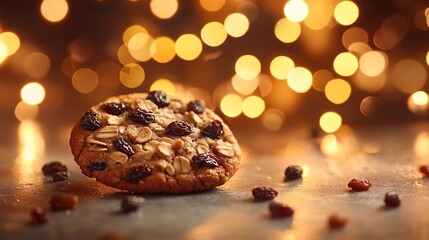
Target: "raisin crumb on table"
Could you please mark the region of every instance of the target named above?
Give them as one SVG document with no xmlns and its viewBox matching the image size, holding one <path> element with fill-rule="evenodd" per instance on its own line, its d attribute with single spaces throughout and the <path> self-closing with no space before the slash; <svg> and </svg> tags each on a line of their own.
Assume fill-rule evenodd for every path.
<svg viewBox="0 0 429 240">
<path fill-rule="evenodd" d="M 267 187 L 257 187 L 252 190 L 252 194 L 256 201 L 257 200 L 262 200 L 260 201 L 267 200 L 271 200 L 275 198 L 278 194 L 278 192 L 271 188 Z"/>
<path fill-rule="evenodd" d="M 370 188 L 372 187 L 372 183 L 369 181 L 365 179 L 353 179 L 348 183 L 348 187 L 352 189 L 354 191 L 366 191 Z"/>
</svg>

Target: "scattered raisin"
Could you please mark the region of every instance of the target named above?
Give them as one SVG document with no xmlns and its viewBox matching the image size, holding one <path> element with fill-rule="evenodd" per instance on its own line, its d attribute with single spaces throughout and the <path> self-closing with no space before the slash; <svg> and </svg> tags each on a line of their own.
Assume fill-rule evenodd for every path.
<svg viewBox="0 0 429 240">
<path fill-rule="evenodd" d="M 275 198 L 278 194 L 278 192 L 271 188 L 267 187 L 257 187 L 252 190 L 252 194 L 255 199 L 258 200 L 271 200 Z"/>
<path fill-rule="evenodd" d="M 67 193 L 57 193 L 52 196 L 50 201 L 51 209 L 55 211 L 60 211 L 69 210 L 74 209 L 77 204 L 78 200 L 77 196 L 72 195 Z"/>
<path fill-rule="evenodd" d="M 131 112 L 130 112 L 129 116 L 130 118 L 133 122 L 142 124 L 147 125 L 151 123 L 155 120 L 155 116 L 153 112 L 149 110 L 145 110 L 137 109 Z"/>
<path fill-rule="evenodd" d="M 106 170 L 104 169 L 108 166 L 107 165 L 105 162 L 91 162 L 89 165 L 89 169 L 92 171 L 101 171 Z"/>
<path fill-rule="evenodd" d="M 100 128 L 101 127 L 101 123 L 100 122 L 97 118 L 97 114 L 95 112 L 89 111 L 85 113 L 81 119 L 80 123 L 82 128 L 86 130 L 93 131 L 94 131 Z"/>
<path fill-rule="evenodd" d="M 57 161 L 53 161 L 53 162 L 48 163 L 44 165 L 43 164 L 42 171 L 45 175 L 50 175 L 56 173 L 54 172 L 63 171 L 67 171 L 67 167 L 63 164 Z"/>
<path fill-rule="evenodd" d="M 275 201 L 271 201 L 269 205 L 269 210 L 271 214 L 271 217 L 274 218 L 290 217 L 294 214 L 294 210 L 290 207 L 288 205 L 284 204 Z"/>
<path fill-rule="evenodd" d="M 138 210 L 145 201 L 145 199 L 141 197 L 133 196 L 127 196 L 122 199 L 121 207 L 123 212 L 133 212 Z"/>
<path fill-rule="evenodd" d="M 147 164 L 143 164 L 145 165 L 135 166 L 133 167 L 128 170 L 128 173 L 126 177 L 125 176 L 125 181 L 129 182 L 130 183 L 136 184 L 142 179 L 151 175 L 152 173 L 152 171 Z"/>
<path fill-rule="evenodd" d="M 219 139 L 220 137 L 223 133 L 223 127 L 222 122 L 218 121 L 220 120 L 215 120 L 211 122 L 211 123 L 201 130 L 202 135 L 206 136 L 212 139 Z"/>
<path fill-rule="evenodd" d="M 332 229 L 338 229 L 344 227 L 348 220 L 347 218 L 340 216 L 336 214 L 334 214 L 330 216 L 328 220 L 329 227 Z"/>
<path fill-rule="evenodd" d="M 197 100 L 192 100 L 194 101 L 190 101 L 187 105 L 187 109 L 188 111 L 192 111 L 198 114 L 200 114 L 204 112 L 205 111 L 205 107 L 203 103 L 201 101 Z"/>
<path fill-rule="evenodd" d="M 395 192 L 387 192 L 385 195 L 384 201 L 387 207 L 391 207 L 393 208 L 397 207 L 401 204 L 401 200 L 399 198 L 398 194 Z"/>
<path fill-rule="evenodd" d="M 46 212 L 42 208 L 38 207 L 36 207 L 30 212 L 31 222 L 32 224 L 37 225 L 43 224 L 47 222 Z"/>
<path fill-rule="evenodd" d="M 106 103 L 101 106 L 102 110 L 103 110 L 107 113 L 113 115 L 121 115 L 127 108 L 128 107 L 124 104 L 122 103 Z"/>
<path fill-rule="evenodd" d="M 150 91 L 147 98 L 148 99 L 154 103 L 160 108 L 161 108 L 165 107 L 169 105 L 170 101 L 169 97 L 163 92 L 161 91 Z"/>
<path fill-rule="evenodd" d="M 129 156 L 133 155 L 134 153 L 134 151 L 130 144 L 127 142 L 126 142 L 124 138 L 118 138 L 114 140 L 112 142 L 115 149 L 128 155 Z"/>
<path fill-rule="evenodd" d="M 429 177 L 429 166 L 421 166 L 419 169 L 420 171 L 424 176 Z"/>
<path fill-rule="evenodd" d="M 302 176 L 303 171 L 301 167 L 297 165 L 293 165 L 289 166 L 285 169 L 285 173 L 284 173 L 287 180 L 295 180 L 301 178 Z"/>
<path fill-rule="evenodd" d="M 201 153 L 203 154 L 199 154 L 192 157 L 193 163 L 198 167 L 205 167 L 203 166 L 210 167 L 218 167 L 219 165 L 219 159 L 215 156 L 211 154 L 207 153 Z"/>
<path fill-rule="evenodd" d="M 365 191 L 369 189 L 372 185 L 368 180 L 364 179 L 353 179 L 348 183 L 348 187 L 355 191 Z"/>
<path fill-rule="evenodd" d="M 68 179 L 69 173 L 66 171 L 59 171 L 52 174 L 52 180 L 55 181 L 62 181 Z"/>
<path fill-rule="evenodd" d="M 187 123 L 187 122 L 179 120 L 174 120 L 176 121 L 172 121 L 167 127 L 166 130 L 167 134 L 169 134 L 177 136 L 186 136 L 190 134 L 192 130 L 191 126 Z"/>
</svg>

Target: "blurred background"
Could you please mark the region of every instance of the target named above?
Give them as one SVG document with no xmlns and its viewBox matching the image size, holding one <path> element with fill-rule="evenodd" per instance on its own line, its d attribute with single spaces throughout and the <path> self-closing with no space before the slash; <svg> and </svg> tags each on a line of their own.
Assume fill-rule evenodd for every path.
<svg viewBox="0 0 429 240">
<path fill-rule="evenodd" d="M 425 0 L 380 0 L 376 1 L 302 0 L 255 1 L 251 0 L 150 0 L 98 0 L 76 1 L 54 0 L 32 1 L 0 1 L 0 131 L 4 133 L 0 143 L 8 143 L 16 137 L 17 129 L 27 135 L 39 125 L 50 135 L 55 132 L 66 139 L 72 126 L 89 107 L 113 95 L 161 89 L 169 94 L 188 99 L 201 98 L 238 131 L 278 132 L 303 126 L 316 132 L 334 133 L 343 126 L 377 126 L 427 120 L 428 101 L 429 29 L 429 2 Z"/>
</svg>

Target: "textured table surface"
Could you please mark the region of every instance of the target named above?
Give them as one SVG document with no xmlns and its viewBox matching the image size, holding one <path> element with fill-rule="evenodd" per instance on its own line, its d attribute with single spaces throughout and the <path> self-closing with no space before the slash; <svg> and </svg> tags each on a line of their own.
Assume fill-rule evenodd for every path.
<svg viewBox="0 0 429 240">
<path fill-rule="evenodd" d="M 238 135 L 244 154 L 240 170 L 228 183 L 212 191 L 183 195 L 144 195 L 146 202 L 137 213 L 125 214 L 120 212 L 120 200 L 126 193 L 106 187 L 82 175 L 73 161 L 67 145 L 67 133 L 57 133 L 57 139 L 45 128 L 31 122 L 21 124 L 16 130 L 16 143 L 0 145 L 0 239 L 97 239 L 102 235 L 113 232 L 124 234 L 129 239 L 429 239 L 429 178 L 422 178 L 417 169 L 420 164 L 429 164 L 429 124 L 422 123 L 369 129 L 358 129 L 344 128 L 336 134 L 314 138 L 304 128 L 285 134 L 272 134 Z M 67 192 L 79 196 L 79 204 L 74 210 L 65 212 L 49 212 L 49 222 L 40 226 L 29 225 L 29 211 L 37 205 L 49 209 L 49 197 L 56 192 Z M 257 186 L 271 186 L 280 193 L 275 200 L 286 203 L 295 209 L 295 215 L 288 219 L 270 219 L 268 211 L 268 202 L 253 202 L 250 191 Z M 54 160 L 63 161 L 70 170 L 71 175 L 68 181 L 53 183 L 40 172 L 43 164 Z M 367 192 L 350 192 L 346 186 L 350 179 L 362 177 L 369 179 L 374 185 Z M 283 176 L 285 167 L 292 164 L 302 165 L 304 172 L 303 179 L 285 183 Z M 348 217 L 348 223 L 342 230 L 330 230 L 327 226 L 327 218 L 332 212 Z M 398 209 L 386 209 L 383 202 L 384 194 L 391 189 L 399 193 L 402 203 Z"/>
</svg>

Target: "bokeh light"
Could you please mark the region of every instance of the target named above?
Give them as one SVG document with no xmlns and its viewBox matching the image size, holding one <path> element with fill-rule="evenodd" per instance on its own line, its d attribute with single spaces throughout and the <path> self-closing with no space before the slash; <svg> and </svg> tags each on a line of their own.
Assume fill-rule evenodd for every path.
<svg viewBox="0 0 429 240">
<path fill-rule="evenodd" d="M 250 97 L 245 98 L 242 103 L 242 110 L 244 115 L 250 118 L 256 118 L 258 117 L 264 112 L 265 108 L 265 103 L 263 99 L 257 96 L 248 96 Z"/>
<path fill-rule="evenodd" d="M 248 80 L 243 79 L 237 75 L 234 75 L 231 80 L 231 83 L 234 90 L 239 93 L 243 95 L 249 95 L 253 93 L 258 87 L 259 83 L 259 78 L 255 78 Z"/>
<path fill-rule="evenodd" d="M 262 114 L 261 119 L 262 123 L 265 128 L 271 131 L 276 131 L 280 130 L 283 125 L 285 117 L 283 112 L 277 109 L 273 108 L 267 110 Z"/>
<path fill-rule="evenodd" d="M 154 40 L 153 39 L 148 33 L 144 32 L 139 32 L 132 36 L 128 42 L 128 43 L 127 47 L 130 54 L 133 58 L 139 61 L 148 61 L 152 56 L 151 51 L 151 47 Z"/>
<path fill-rule="evenodd" d="M 170 61 L 174 58 L 175 54 L 175 43 L 171 38 L 163 36 L 156 38 L 152 43 L 150 47 L 150 52 L 154 60 L 160 63 L 166 63 Z"/>
<path fill-rule="evenodd" d="M 258 79 L 259 83 L 258 86 L 261 98 L 262 97 L 267 97 L 271 92 L 273 88 L 273 84 L 271 78 L 268 76 L 264 74 L 260 74 L 257 79 Z"/>
<path fill-rule="evenodd" d="M 252 55 L 243 55 L 237 60 L 235 64 L 235 68 L 236 74 L 242 78 L 242 79 L 249 80 L 257 77 L 261 70 L 261 65 L 259 59 Z"/>
<path fill-rule="evenodd" d="M 404 38 L 409 30 L 409 26 L 408 21 L 405 17 L 399 14 L 396 14 L 384 19 L 382 23 L 380 28 L 374 33 L 373 40 L 374 44 L 379 48 L 383 50 L 387 50 L 391 49 L 399 44 Z"/>
<path fill-rule="evenodd" d="M 89 93 L 93 91 L 98 86 L 99 80 L 97 73 L 91 69 L 87 68 L 81 68 L 74 72 L 73 76 L 72 77 L 72 83 L 74 88 L 78 91 L 82 93 Z"/>
<path fill-rule="evenodd" d="M 309 12 L 309 10 L 308 6 L 306 2 L 302 0 L 290 0 L 285 4 L 284 9 L 284 10 L 285 17 L 294 22 L 300 22 L 304 20 L 307 16 Z"/>
<path fill-rule="evenodd" d="M 259 16 L 260 12 L 259 7 L 256 2 L 248 1 L 241 1 L 243 2 L 239 2 L 236 8 L 236 11 L 245 15 L 249 21 L 251 23 L 257 20 Z"/>
<path fill-rule="evenodd" d="M 172 17 L 177 12 L 178 8 L 178 1 L 176 0 L 151 0 L 150 4 L 150 8 L 151 10 L 154 15 L 161 19 L 168 19 Z"/>
<path fill-rule="evenodd" d="M 201 38 L 205 44 L 209 45 L 207 46 L 215 47 L 219 46 L 223 43 L 224 43 L 227 37 L 227 33 L 223 24 L 219 22 L 209 22 L 202 28 L 201 33 Z"/>
<path fill-rule="evenodd" d="M 225 4 L 226 0 L 199 0 L 201 6 L 206 10 L 211 12 L 215 12 L 221 9 Z"/>
<path fill-rule="evenodd" d="M 341 127 L 342 123 L 342 119 L 340 115 L 338 113 L 334 112 L 325 112 L 320 118 L 319 123 L 322 130 L 327 133 L 332 133 L 336 131 Z"/>
<path fill-rule="evenodd" d="M 346 81 L 342 79 L 333 79 L 326 84 L 325 91 L 325 95 L 327 99 L 331 102 L 335 104 L 341 104 L 348 100 L 351 94 L 352 89 L 350 84 Z"/>
<path fill-rule="evenodd" d="M 426 70 L 423 65 L 419 62 L 415 60 L 411 59 L 404 59 L 396 63 L 392 71 L 392 77 L 395 85 L 398 90 L 404 93 L 410 94 L 420 90 L 424 85 L 426 80 L 427 74 Z"/>
<path fill-rule="evenodd" d="M 334 17 L 336 21 L 342 25 L 346 25 L 345 26 L 353 24 L 357 19 L 359 16 L 359 9 L 357 5 L 354 2 L 350 1 L 343 1 L 338 3 L 335 7 L 334 12 Z"/>
<path fill-rule="evenodd" d="M 331 16 L 332 12 L 331 6 L 324 1 L 312 0 L 314 1 L 307 1 L 308 6 L 309 10 L 308 15 L 304 20 L 305 25 L 309 28 L 313 30 L 320 30 L 328 26 L 331 20 Z"/>
<path fill-rule="evenodd" d="M 17 104 L 17 105 L 14 112 L 17 119 L 22 122 L 28 120 L 32 120 L 36 119 L 37 115 L 38 115 L 39 109 L 38 105 L 31 105 L 23 101 L 22 101 Z"/>
<path fill-rule="evenodd" d="M 293 22 L 285 18 L 282 18 L 276 23 L 275 28 L 275 34 L 277 38 L 281 41 L 285 43 L 291 43 L 297 40 L 301 33 L 301 27 L 299 23 Z"/>
<path fill-rule="evenodd" d="M 361 42 L 354 42 L 356 43 L 352 43 L 348 48 L 348 51 L 356 56 L 360 56 L 367 52 L 373 51 L 372 50 L 372 49 L 368 44 Z"/>
<path fill-rule="evenodd" d="M 8 55 L 7 56 L 8 52 L 7 47 L 3 42 L 0 42 L 0 63 L 4 62 Z"/>
<path fill-rule="evenodd" d="M 125 87 L 130 88 L 135 88 L 141 85 L 143 82 L 145 78 L 145 74 L 144 69 L 139 65 L 134 63 L 130 63 L 124 66 L 123 66 L 120 72 L 119 77 L 120 77 L 120 81 Z"/>
<path fill-rule="evenodd" d="M 176 88 L 173 82 L 168 79 L 164 78 L 161 78 L 152 83 L 152 84 L 150 87 L 150 91 L 158 90 L 162 90 L 163 91 L 167 94 L 172 96 L 176 96 Z"/>
<path fill-rule="evenodd" d="M 322 70 L 324 69 L 316 71 L 313 75 L 313 80 L 312 87 L 318 91 L 320 92 L 324 92 L 325 91 L 325 87 L 328 82 L 333 79 L 333 76 L 331 72 L 327 70 Z"/>
<path fill-rule="evenodd" d="M 382 112 L 383 104 L 382 100 L 379 98 L 375 96 L 368 96 L 361 101 L 360 106 L 360 110 L 362 114 L 363 115 L 368 118 L 372 118 L 376 117 Z"/>
<path fill-rule="evenodd" d="M 1 50 L 2 54 L 1 52 L 0 54 L 8 56 L 14 55 L 13 54 L 19 49 L 20 45 L 20 40 L 18 36 L 15 33 L 11 32 L 4 32 L 0 33 L 0 42 L 5 48 L 5 50 Z"/>
<path fill-rule="evenodd" d="M 220 106 L 222 112 L 227 116 L 233 118 L 239 116 L 242 112 L 242 105 L 243 99 L 239 95 L 230 93 L 224 96 L 221 101 Z"/>
<path fill-rule="evenodd" d="M 47 21 L 52 22 L 58 22 L 64 19 L 66 16 L 68 12 L 69 8 L 67 1 L 63 0 L 43 0 L 40 7 L 41 14 Z"/>
<path fill-rule="evenodd" d="M 301 67 L 298 67 L 291 69 L 288 75 L 287 82 L 289 87 L 294 91 L 298 93 L 304 93 L 308 91 L 311 88 L 312 84 L 312 74 L 308 69 Z"/>
<path fill-rule="evenodd" d="M 133 25 L 129 27 L 124 31 L 124 32 L 122 36 L 123 43 L 127 46 L 131 38 L 135 35 L 139 33 L 149 34 L 148 33 L 148 32 L 143 26 L 139 25 Z M 143 36 L 145 36 L 144 34 Z"/>
<path fill-rule="evenodd" d="M 228 34 L 232 37 L 237 38 L 242 36 L 248 31 L 249 27 L 249 21 L 246 16 L 240 13 L 234 13 L 227 16 L 224 22 L 225 29 Z"/>
<path fill-rule="evenodd" d="M 358 60 L 352 53 L 346 52 L 344 52 L 337 55 L 333 63 L 333 66 L 336 73 L 342 76 L 350 76 L 354 74 L 358 68 Z"/>
<path fill-rule="evenodd" d="M 351 28 L 350 28 L 345 31 L 342 36 L 342 40 L 343 46 L 347 49 L 354 43 L 359 42 L 363 43 L 368 44 L 369 37 L 367 31 L 359 27 L 353 27 Z"/>
<path fill-rule="evenodd" d="M 334 156 L 338 155 L 339 151 L 339 145 L 336 136 L 333 134 L 328 134 L 322 138 L 320 145 L 320 149 L 323 154 L 329 156 Z"/>
<path fill-rule="evenodd" d="M 40 52 L 35 52 L 30 54 L 28 54 L 23 63 L 23 67 L 26 74 L 33 78 L 44 78 L 48 73 L 50 69 L 51 64 L 50 60 L 48 56 Z"/>
<path fill-rule="evenodd" d="M 414 113 L 419 115 L 423 115 L 427 113 L 429 106 L 429 97 L 427 93 L 423 91 L 418 91 L 409 96 L 407 103 L 409 110 Z"/>
<path fill-rule="evenodd" d="M 383 89 L 387 82 L 387 76 L 385 72 L 377 76 L 371 77 L 364 74 L 360 71 L 357 71 L 355 75 L 353 75 L 352 80 L 354 84 L 357 88 L 366 92 L 373 93 L 377 92 Z"/>
<path fill-rule="evenodd" d="M 94 52 L 93 48 L 91 44 L 88 40 L 80 38 L 75 40 L 69 45 L 68 49 L 70 53 L 71 58 L 75 61 L 80 62 L 86 62 L 90 60 L 94 53 Z"/>
<path fill-rule="evenodd" d="M 282 80 L 286 79 L 291 69 L 295 68 L 295 64 L 292 59 L 286 56 L 277 56 L 271 61 L 270 68 L 271 75 L 278 79 Z"/>
<path fill-rule="evenodd" d="M 121 45 L 118 50 L 117 52 L 117 56 L 119 61 L 122 65 L 125 65 L 129 63 L 134 63 L 138 61 L 131 55 L 131 54 L 129 50 L 125 45 Z M 67 62 L 73 62 L 70 57 L 70 60 L 67 60 Z M 146 54 L 148 55 L 148 58 L 146 59 L 150 59 L 150 54 Z"/>
<path fill-rule="evenodd" d="M 377 51 L 372 51 L 364 53 L 360 58 L 359 61 L 359 70 L 364 74 L 367 76 L 374 77 L 379 75 L 386 69 L 387 65 L 387 58 L 385 54 L 381 52 Z"/>
<path fill-rule="evenodd" d="M 426 55 L 426 62 L 429 67 L 429 50 Z"/>
<path fill-rule="evenodd" d="M 201 40 L 196 36 L 192 34 L 184 34 L 179 37 L 176 41 L 175 47 L 176 53 L 178 56 L 184 60 L 191 61 L 197 58 L 201 53 L 203 48 Z"/>
<path fill-rule="evenodd" d="M 37 105 L 41 103 L 44 100 L 45 96 L 45 90 L 43 86 L 39 83 L 33 82 L 27 84 L 21 89 L 21 93 L 20 93 L 22 101 L 30 105 Z"/>
</svg>

